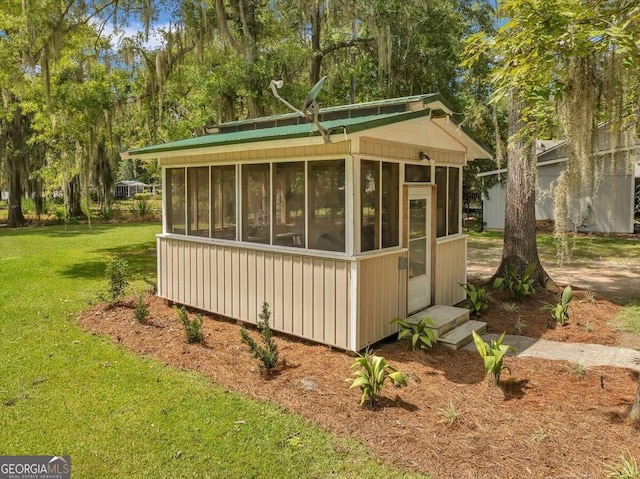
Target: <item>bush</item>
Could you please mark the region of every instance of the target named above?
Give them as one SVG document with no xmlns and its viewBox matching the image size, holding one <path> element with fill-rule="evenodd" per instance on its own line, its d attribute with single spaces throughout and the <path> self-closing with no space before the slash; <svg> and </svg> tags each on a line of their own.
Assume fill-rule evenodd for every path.
<svg viewBox="0 0 640 479">
<path fill-rule="evenodd" d="M 485 374 L 492 379 L 493 385 L 499 385 L 502 370 L 509 369 L 503 365 L 504 356 L 510 351 L 515 352 L 514 348 L 510 346 L 502 344 L 505 334 L 504 332 L 498 339 L 492 340 L 490 344 L 484 342 L 480 336 L 473 330 L 472 334 L 476 348 L 484 362 Z"/>
<path fill-rule="evenodd" d="M 152 195 L 149 193 L 135 193 L 132 197 L 136 200 L 150 200 Z"/>
<path fill-rule="evenodd" d="M 64 206 L 58 206 L 52 211 L 52 215 L 56 223 L 60 224 L 64 223 L 67 219 L 67 214 L 66 210 Z"/>
<path fill-rule="evenodd" d="M 117 258 L 113 258 L 107 261 L 105 274 L 109 282 L 109 287 L 107 301 L 112 305 L 118 302 L 124 294 L 129 282 L 129 277 L 128 264 L 126 260 Z"/>
<path fill-rule="evenodd" d="M 147 323 L 149 318 L 150 314 L 149 306 L 145 303 L 144 295 L 140 294 L 136 303 L 134 311 L 134 318 L 138 323 L 145 324 Z"/>
<path fill-rule="evenodd" d="M 393 383 L 397 383 L 401 386 L 407 386 L 406 378 L 403 373 L 388 365 L 384 357 L 373 355 L 368 349 L 364 355 L 360 355 L 349 368 L 353 369 L 358 368 L 360 369 L 354 373 L 356 379 L 346 379 L 351 382 L 350 388 L 360 387 L 362 394 L 360 402 L 361 405 L 367 404 L 373 407 L 377 402 L 384 383 L 387 378 Z"/>
<path fill-rule="evenodd" d="M 518 301 L 521 301 L 524 297 L 535 293 L 535 290 L 533 286 L 535 280 L 532 275 L 536 265 L 532 263 L 525 270 L 520 277 L 512 266 L 508 265 L 506 269 L 507 274 L 506 277 L 499 277 L 494 280 L 494 289 L 501 289 L 506 287 L 512 297 Z"/>
<path fill-rule="evenodd" d="M 484 288 L 476 287 L 473 283 L 463 284 L 461 282 L 460 286 L 466 291 L 469 302 L 469 307 L 471 314 L 475 314 L 476 316 L 480 316 L 482 312 L 488 309 L 489 305 L 490 296 Z"/>
<path fill-rule="evenodd" d="M 433 322 L 430 318 L 426 317 L 420 320 L 417 324 L 412 323 L 400 318 L 396 318 L 390 322 L 393 324 L 397 324 L 401 327 L 398 333 L 398 341 L 406 336 L 411 336 L 411 350 L 414 351 L 418 345 L 422 349 L 431 348 L 436 341 L 435 331 L 428 328 L 434 326 Z"/>
<path fill-rule="evenodd" d="M 249 334 L 245 327 L 241 328 L 241 339 L 248 347 L 254 358 L 258 359 L 267 372 L 272 373 L 277 369 L 279 361 L 279 352 L 271 331 L 269 324 L 270 315 L 268 303 L 264 302 L 262 307 L 262 311 L 258 318 L 260 318 L 257 324 L 260 334 L 264 346 L 260 346 Z"/>
<path fill-rule="evenodd" d="M 151 204 L 148 200 L 144 199 L 139 200 L 134 200 L 134 201 L 130 209 L 131 213 L 137 215 L 142 218 L 152 215 L 152 209 Z"/>
<path fill-rule="evenodd" d="M 552 319 L 558 324 L 564 326 L 569 317 L 569 305 L 571 301 L 572 297 L 572 290 L 569 284 L 564 289 L 561 295 L 559 303 L 555 304 L 546 303 L 545 309 L 550 311 Z"/>
<path fill-rule="evenodd" d="M 176 305 L 174 309 L 178 315 L 180 320 L 184 327 L 187 343 L 200 343 L 203 341 L 202 324 L 202 318 L 201 314 L 197 314 L 193 320 L 190 319 L 185 307 L 178 308 Z"/>
<path fill-rule="evenodd" d="M 117 212 L 117 209 L 115 208 L 110 204 L 104 204 L 98 213 L 98 215 L 101 219 L 105 221 L 109 221 L 113 220 Z"/>
</svg>

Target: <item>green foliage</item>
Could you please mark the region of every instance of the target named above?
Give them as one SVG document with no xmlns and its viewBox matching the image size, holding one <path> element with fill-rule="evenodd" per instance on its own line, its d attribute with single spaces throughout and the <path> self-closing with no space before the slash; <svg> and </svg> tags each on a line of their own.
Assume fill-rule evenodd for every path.
<svg viewBox="0 0 640 479">
<path fill-rule="evenodd" d="M 53 218 L 56 223 L 60 224 L 64 223 L 67 219 L 67 214 L 66 210 L 64 206 L 56 206 L 52 213 Z"/>
<path fill-rule="evenodd" d="M 620 463 L 606 466 L 608 479 L 640 479 L 640 468 L 635 458 L 630 454 L 625 454 L 620 457 Z"/>
<path fill-rule="evenodd" d="M 360 387 L 362 394 L 360 404 L 362 405 L 366 404 L 370 406 L 375 406 L 379 398 L 383 385 L 387 378 L 393 383 L 406 387 L 407 383 L 404 374 L 396 369 L 388 365 L 384 357 L 374 355 L 367 349 L 364 354 L 356 358 L 350 369 L 358 369 L 354 374 L 355 378 L 346 380 L 351 382 L 350 388 Z"/>
<path fill-rule="evenodd" d="M 582 379 L 583 378 L 587 375 L 587 369 L 582 363 L 578 362 L 577 362 L 572 365 L 571 370 L 572 374 Z"/>
<path fill-rule="evenodd" d="M 440 414 L 442 418 L 441 422 L 448 423 L 446 424 L 452 425 L 460 419 L 459 414 L 455 407 L 454 403 L 450 400 L 445 408 L 440 409 Z"/>
<path fill-rule="evenodd" d="M 203 341 L 202 322 L 202 315 L 198 313 L 193 319 L 190 319 L 185 307 L 180 307 L 174 306 L 174 310 L 178 315 L 179 318 L 185 329 L 185 334 L 187 343 L 200 343 Z"/>
<path fill-rule="evenodd" d="M 400 318 L 396 318 L 390 322 L 393 324 L 397 324 L 400 328 L 398 335 L 398 340 L 399 340 L 407 336 L 411 336 L 411 350 L 415 351 L 418 346 L 423 349 L 431 348 L 436 341 L 435 332 L 429 327 L 435 327 L 433 322 L 430 318 L 426 317 L 421 319 L 418 323 L 412 323 Z"/>
<path fill-rule="evenodd" d="M 134 318 L 138 323 L 145 324 L 147 323 L 150 316 L 150 312 L 149 307 L 146 302 L 143 294 L 140 294 L 134 308 Z"/>
<path fill-rule="evenodd" d="M 141 218 L 146 218 L 152 214 L 152 206 L 150 202 L 146 199 L 137 199 L 133 201 L 130 209 L 131 213 L 140 217 Z"/>
<path fill-rule="evenodd" d="M 264 302 L 262 307 L 262 311 L 260 315 L 257 324 L 261 339 L 264 346 L 259 345 L 249 334 L 245 328 L 241 328 L 241 338 L 243 343 L 247 344 L 254 358 L 258 359 L 268 373 L 272 373 L 276 371 L 279 364 L 279 351 L 271 330 L 269 325 L 270 313 L 268 303 Z"/>
<path fill-rule="evenodd" d="M 509 264 L 506 268 L 507 277 L 497 277 L 494 281 L 493 288 L 499 290 L 506 288 L 512 297 L 517 301 L 521 301 L 524 297 L 535 293 L 534 285 L 535 281 L 533 275 L 537 264 L 533 263 L 526 268 L 521 276 L 517 273 L 513 265 Z"/>
<path fill-rule="evenodd" d="M 132 197 L 136 200 L 150 200 L 152 195 L 149 193 L 135 193 Z"/>
<path fill-rule="evenodd" d="M 506 334 L 504 333 L 497 339 L 492 340 L 490 344 L 483 341 L 481 337 L 474 331 L 472 333 L 474 342 L 477 350 L 483 360 L 486 375 L 491 379 L 494 385 L 498 385 L 500 381 L 500 377 L 503 370 L 508 368 L 503 365 L 504 358 L 508 352 L 515 352 L 514 348 L 510 346 L 501 344 Z"/>
<path fill-rule="evenodd" d="M 517 332 L 518 334 L 522 334 L 522 332 L 526 326 L 526 322 L 522 317 L 518 315 L 516 318 L 513 328 L 513 331 Z"/>
<path fill-rule="evenodd" d="M 107 261 L 105 272 L 105 275 L 109 283 L 109 289 L 107 295 L 107 301 L 112 305 L 118 302 L 122 298 L 129 283 L 129 270 L 128 263 L 126 260 L 118 258 L 112 258 Z"/>
<path fill-rule="evenodd" d="M 618 314 L 619 330 L 636 334 L 640 334 L 640 299 L 636 299 L 630 301 L 621 308 Z"/>
<path fill-rule="evenodd" d="M 558 324 L 565 325 L 569 317 L 569 305 L 572 298 L 572 290 L 569 284 L 564 289 L 561 295 L 559 303 L 555 304 L 546 303 L 545 309 L 550 311 L 552 319 Z"/>
<path fill-rule="evenodd" d="M 104 204 L 101 208 L 98 213 L 98 216 L 104 221 L 110 221 L 114 219 L 118 210 L 114 208 L 112 204 Z"/>
<path fill-rule="evenodd" d="M 459 285 L 466 291 L 469 302 L 469 308 L 471 313 L 480 316 L 482 312 L 486 311 L 489 307 L 490 294 L 483 288 L 477 287 L 471 283 L 461 284 Z"/>
</svg>

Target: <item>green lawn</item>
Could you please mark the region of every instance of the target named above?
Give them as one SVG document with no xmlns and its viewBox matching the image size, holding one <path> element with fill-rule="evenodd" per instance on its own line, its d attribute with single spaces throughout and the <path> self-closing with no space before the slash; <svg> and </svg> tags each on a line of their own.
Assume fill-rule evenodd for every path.
<svg viewBox="0 0 640 479">
<path fill-rule="evenodd" d="M 614 261 L 622 264 L 637 265 L 640 261 L 640 241 L 636 238 L 612 237 L 580 235 L 568 238 L 571 248 L 571 264 L 579 265 L 588 264 L 592 261 Z M 537 238 L 537 243 L 540 256 L 543 261 L 554 262 L 557 256 L 557 250 L 553 235 L 538 233 Z M 480 248 L 492 246 L 502 248 L 503 232 L 488 232 L 476 233 L 469 233 L 471 243 Z"/>
<path fill-rule="evenodd" d="M 229 393 L 197 374 L 181 373 L 154 361 L 135 356 L 105 338 L 82 332 L 73 318 L 105 288 L 104 269 L 106 259 L 112 255 L 126 258 L 137 277 L 133 288 L 143 289 L 143 278 L 155 281 L 155 236 L 161 228 L 154 224 L 107 225 L 34 228 L 0 231 L 0 455 L 71 455 L 73 478 L 194 478 L 415 477 L 377 464 L 364 447 L 354 441 L 335 438 L 297 416 L 285 413 L 276 405 L 256 402 L 234 393 Z"/>
</svg>

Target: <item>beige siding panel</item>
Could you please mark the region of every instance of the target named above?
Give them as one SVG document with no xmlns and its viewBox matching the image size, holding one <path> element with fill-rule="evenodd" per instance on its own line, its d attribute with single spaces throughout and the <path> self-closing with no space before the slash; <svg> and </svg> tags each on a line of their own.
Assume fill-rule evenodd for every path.
<svg viewBox="0 0 640 479">
<path fill-rule="evenodd" d="M 320 340 L 324 337 L 325 307 L 324 301 L 325 293 L 325 280 L 324 261 L 320 259 L 313 259 L 313 331 L 312 335 L 313 339 Z"/>
<path fill-rule="evenodd" d="M 303 294 L 304 288 L 303 261 L 303 257 L 299 256 L 292 256 L 293 296 L 293 333 L 300 336 L 303 336 L 304 322 L 304 310 L 303 306 L 304 302 L 304 298 Z"/>
<path fill-rule="evenodd" d="M 273 329 L 345 349 L 349 348 L 350 261 L 327 259 L 284 253 L 274 253 L 190 240 L 159 238 L 159 258 L 163 279 L 161 295 L 172 301 L 256 324 L 264 300 L 270 304 L 272 313 L 272 323 Z M 384 273 L 387 267 L 377 267 L 380 274 Z M 378 331 L 384 331 L 384 327 L 380 326 Z"/>
<path fill-rule="evenodd" d="M 456 239 L 437 244 L 436 249 L 436 265 L 435 286 L 436 292 L 435 303 L 445 305 L 454 305 L 464 300 L 466 296 L 464 290 L 458 285 L 461 283 L 466 283 L 466 236 L 462 236 Z"/>
<path fill-rule="evenodd" d="M 336 141 L 335 143 L 315 145 L 272 148 L 235 151 L 229 152 L 213 153 L 202 155 L 190 155 L 168 158 L 159 158 L 159 166 L 169 167 L 189 164 L 194 165 L 206 163 L 210 164 L 222 162 L 230 162 L 249 161 L 265 159 L 298 159 L 305 157 L 335 155 L 349 154 L 349 141 Z"/>
<path fill-rule="evenodd" d="M 418 160 L 420 151 L 425 153 L 438 164 L 465 165 L 465 157 L 464 153 L 447 150 L 443 150 L 424 146 L 400 143 L 369 138 L 361 138 L 359 153 L 364 156 L 369 155 L 385 158 L 409 160 Z"/>
<path fill-rule="evenodd" d="M 404 316 L 406 309 L 406 292 L 404 288 L 399 286 L 406 281 L 406 270 L 398 270 L 398 258 L 405 255 L 405 253 L 398 253 L 361 260 L 358 265 L 359 317 L 358 339 L 357 343 L 359 349 L 391 335 L 395 333 L 396 327 L 390 323 L 395 317 Z"/>
</svg>

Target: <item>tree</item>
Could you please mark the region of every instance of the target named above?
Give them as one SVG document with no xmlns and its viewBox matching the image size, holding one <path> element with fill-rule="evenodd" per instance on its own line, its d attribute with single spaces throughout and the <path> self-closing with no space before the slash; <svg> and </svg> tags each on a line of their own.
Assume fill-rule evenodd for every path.
<svg viewBox="0 0 640 479">
<path fill-rule="evenodd" d="M 556 128 L 568 139 L 570 162 L 556 189 L 556 230 L 561 255 L 566 250 L 565 231 L 568 199 L 585 192 L 585 184 L 592 187 L 586 191 L 593 195 L 597 189 L 597 160 L 592 153 L 597 124 L 609 122 L 616 137 L 635 135 L 640 103 L 636 82 L 640 67 L 640 5 L 634 0 L 618 0 L 607 2 L 596 0 L 559 2 L 555 0 L 499 1 L 499 11 L 503 24 L 492 36 L 481 31 L 469 38 L 466 65 L 472 65 L 483 55 L 489 54 L 495 62 L 491 82 L 494 103 L 509 99 L 509 132 L 507 162 L 507 202 L 503 255 L 496 275 L 502 275 L 509 264 L 520 274 L 528 264 L 536 264 L 535 279 L 540 286 L 549 280 L 538 258 L 535 233 L 535 156 L 532 146 L 540 133 Z M 560 125 L 552 125 L 556 115 Z"/>
</svg>

